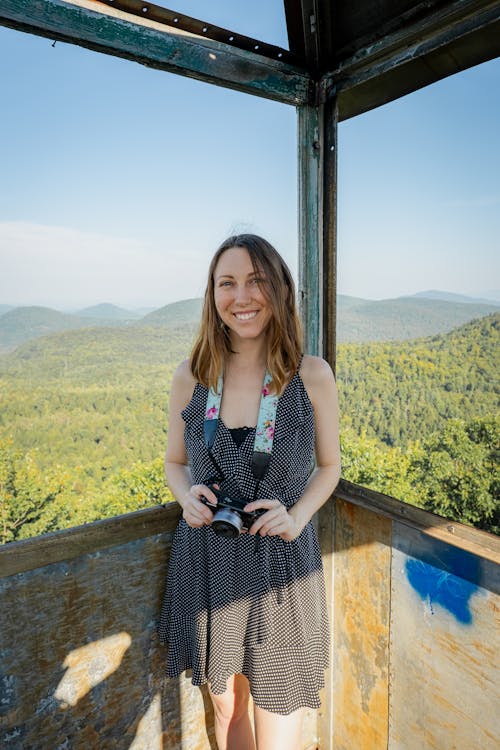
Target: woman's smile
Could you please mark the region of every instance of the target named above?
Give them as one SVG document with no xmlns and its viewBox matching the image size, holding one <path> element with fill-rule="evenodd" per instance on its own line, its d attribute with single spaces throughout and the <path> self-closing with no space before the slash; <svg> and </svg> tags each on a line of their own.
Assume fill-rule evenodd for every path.
<svg viewBox="0 0 500 750">
<path fill-rule="evenodd" d="M 244 321 L 251 320 L 255 318 L 259 311 L 252 311 L 248 312 L 237 312 L 232 314 L 239 320 Z"/>
</svg>

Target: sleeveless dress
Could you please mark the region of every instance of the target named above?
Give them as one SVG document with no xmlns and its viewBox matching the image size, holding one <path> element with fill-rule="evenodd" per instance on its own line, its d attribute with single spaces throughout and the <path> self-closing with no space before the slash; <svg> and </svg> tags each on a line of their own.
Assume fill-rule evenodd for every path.
<svg viewBox="0 0 500 750">
<path fill-rule="evenodd" d="M 241 672 L 248 678 L 255 705 L 273 713 L 288 714 L 300 707 L 318 708 L 320 704 L 318 692 L 323 686 L 328 651 L 329 633 L 321 555 L 315 529 L 309 522 L 296 540 L 289 542 L 275 536 L 265 537 L 243 534 L 234 539 L 217 536 L 208 525 L 194 530 L 182 519 L 178 524 L 172 545 L 166 589 L 159 625 L 160 640 L 168 645 L 166 675 L 173 678 L 188 669 L 192 669 L 192 684 L 201 685 L 208 681 L 214 694 L 225 692 L 227 677 Z M 258 488 L 257 498 L 278 498 L 288 509 L 301 497 L 313 466 L 315 433 L 313 408 L 298 371 L 289 382 L 278 401 L 273 448 L 269 468 Z M 256 485 L 251 466 L 255 428 L 249 429 L 239 446 L 220 418 L 212 452 L 225 477 L 220 488 L 227 494 L 252 500 Z M 190 402 L 182 414 L 185 424 L 185 443 L 193 484 L 204 483 L 216 473 L 202 435 L 208 389 L 197 383 Z"/>
</svg>

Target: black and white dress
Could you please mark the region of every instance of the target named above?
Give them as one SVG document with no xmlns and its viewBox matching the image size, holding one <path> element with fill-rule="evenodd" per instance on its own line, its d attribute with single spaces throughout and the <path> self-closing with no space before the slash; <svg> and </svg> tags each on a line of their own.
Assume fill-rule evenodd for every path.
<svg viewBox="0 0 500 750">
<path fill-rule="evenodd" d="M 318 708 L 319 704 L 318 690 L 323 686 L 328 647 L 328 623 L 321 557 L 315 529 L 309 522 L 296 540 L 288 542 L 276 536 L 263 537 L 244 534 L 234 539 L 217 536 L 208 525 L 194 530 L 182 519 L 175 532 L 159 629 L 161 641 L 168 644 L 167 676 L 174 677 L 191 668 L 193 684 L 200 685 L 208 681 L 214 694 L 225 692 L 227 677 L 241 672 L 248 678 L 255 705 L 277 714 L 288 714 L 300 707 Z M 278 402 L 273 449 L 268 471 L 258 488 L 257 498 L 278 498 L 288 509 L 302 496 L 313 465 L 315 428 L 313 409 L 298 371 L 289 382 Z M 212 453 L 226 477 L 220 488 L 227 494 L 253 499 L 256 484 L 251 467 L 255 429 L 248 430 L 240 446 L 220 418 Z M 216 473 L 204 442 L 203 427 L 207 397 L 207 389 L 197 383 L 190 402 L 182 414 L 185 421 L 185 442 L 193 484 L 204 483 Z"/>
</svg>

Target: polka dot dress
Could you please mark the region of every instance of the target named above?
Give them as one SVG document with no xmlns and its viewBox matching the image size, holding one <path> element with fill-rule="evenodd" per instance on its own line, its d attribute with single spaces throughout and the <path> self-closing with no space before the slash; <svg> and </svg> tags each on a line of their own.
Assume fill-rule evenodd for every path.
<svg viewBox="0 0 500 750">
<path fill-rule="evenodd" d="M 175 532 L 159 629 L 161 641 L 168 644 L 167 676 L 174 677 L 191 668 L 193 685 L 208 683 L 215 694 L 225 692 L 227 677 L 242 672 L 248 679 L 255 704 L 273 713 L 288 714 L 300 707 L 319 708 L 318 690 L 324 685 L 324 670 L 327 664 L 328 624 L 321 556 L 315 531 L 310 522 L 295 541 L 287 542 L 278 537 L 262 537 L 245 534 L 233 539 L 217 536 L 209 526 L 193 530 L 182 519 Z M 278 498 L 288 509 L 301 497 L 312 469 L 314 452 L 314 413 L 300 375 L 296 373 L 280 397 L 277 410 L 273 450 L 268 471 L 258 488 L 258 498 Z M 225 477 L 220 487 L 226 494 L 253 499 L 256 484 L 251 467 L 255 429 L 250 429 L 239 446 L 220 419 L 212 452 Z M 185 442 L 193 483 L 203 483 L 217 473 L 205 446 L 203 428 L 207 390 L 197 383 L 190 403 L 183 412 L 185 423 Z"/>
</svg>

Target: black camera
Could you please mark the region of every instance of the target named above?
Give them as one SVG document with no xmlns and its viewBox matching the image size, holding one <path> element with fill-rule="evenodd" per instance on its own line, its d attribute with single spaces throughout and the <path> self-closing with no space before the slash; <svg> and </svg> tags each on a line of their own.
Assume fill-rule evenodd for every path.
<svg viewBox="0 0 500 750">
<path fill-rule="evenodd" d="M 217 496 L 217 505 L 213 505 L 203 496 L 199 498 L 206 506 L 213 510 L 214 515 L 211 525 L 214 532 L 219 535 L 228 538 L 235 538 L 244 530 L 249 530 L 255 520 L 264 513 L 267 509 L 261 509 L 251 512 L 245 512 L 243 509 L 249 501 L 239 498 L 230 497 L 218 490 L 211 484 L 205 485 Z"/>
</svg>

